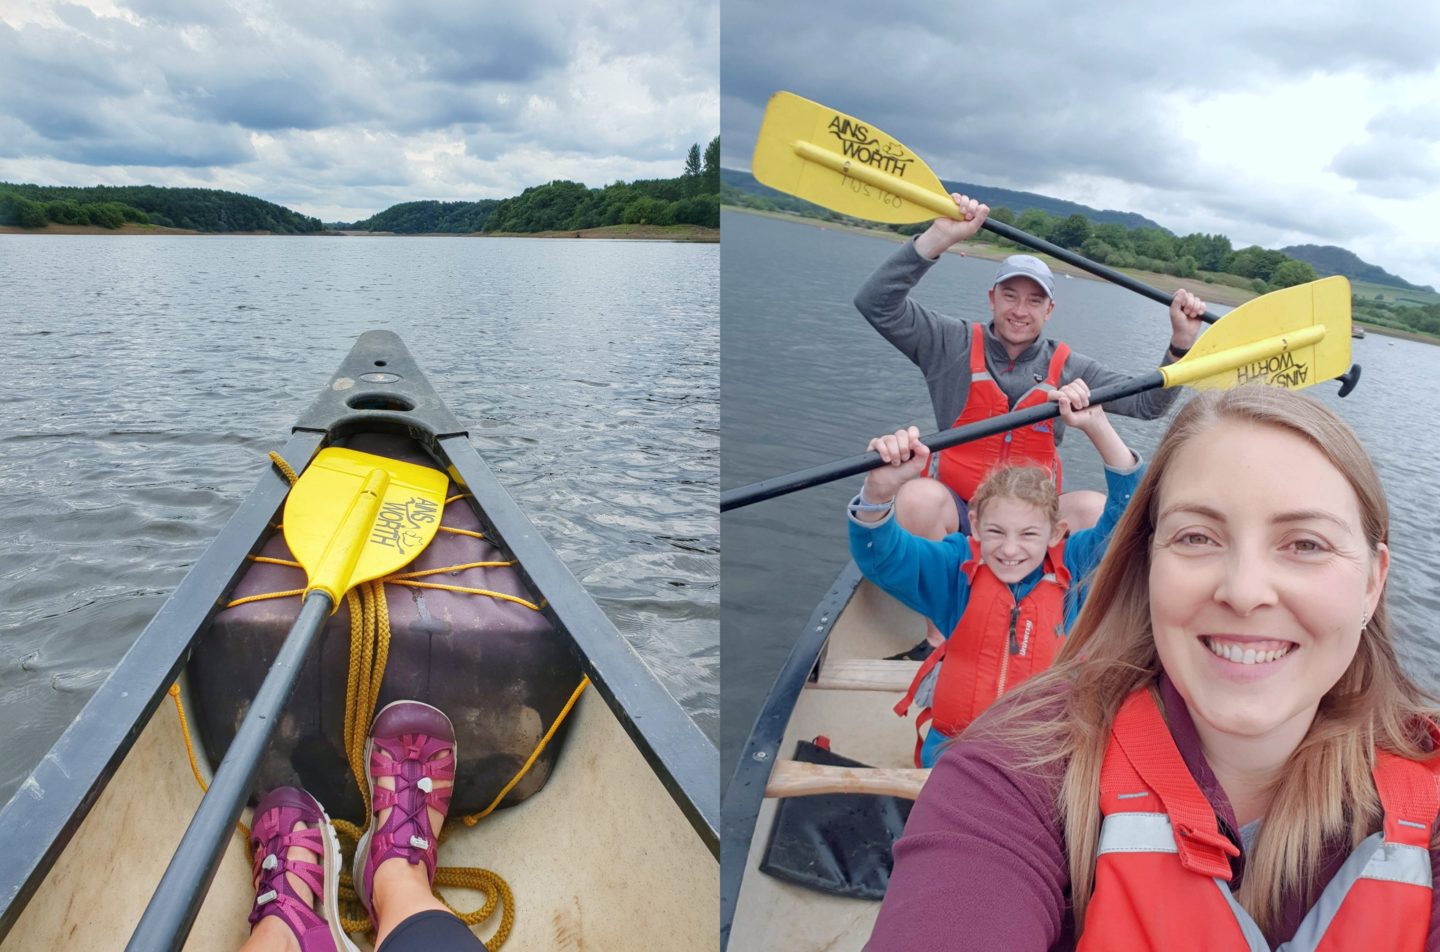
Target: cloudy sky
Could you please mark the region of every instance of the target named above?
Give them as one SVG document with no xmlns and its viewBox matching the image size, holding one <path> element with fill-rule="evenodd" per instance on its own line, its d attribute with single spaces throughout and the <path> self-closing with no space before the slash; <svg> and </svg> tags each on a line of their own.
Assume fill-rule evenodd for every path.
<svg viewBox="0 0 1440 952">
<path fill-rule="evenodd" d="M 912 147 L 942 178 L 1034 191 L 1095 206 L 1140 212 L 1178 233 L 1224 233 L 1240 245 L 1336 244 L 1415 283 L 1440 285 L 1440 5 L 1380 0 L 1208 0 L 1204 3 L 1074 2 L 891 4 L 835 0 L 775 4 L 772 0 L 722 0 L 722 163 L 746 170 L 765 101 L 775 90 L 790 90 L 867 121 Z"/>
<path fill-rule="evenodd" d="M 217 187 L 252 194 L 327 220 L 356 220 L 403 200 L 504 198 L 560 177 L 598 187 L 614 181 L 679 175 L 691 143 L 703 145 L 719 131 L 719 0 L 647 0 L 514 2 L 493 0 L 339 0 L 324 4 L 253 0 L 0 0 L 0 180 L 68 185 L 147 184 Z"/>
</svg>

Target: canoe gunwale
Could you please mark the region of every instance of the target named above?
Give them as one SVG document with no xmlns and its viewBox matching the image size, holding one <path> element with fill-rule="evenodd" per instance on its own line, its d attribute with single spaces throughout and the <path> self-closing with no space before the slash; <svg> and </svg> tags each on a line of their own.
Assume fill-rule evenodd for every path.
<svg viewBox="0 0 1440 952">
<path fill-rule="evenodd" d="M 53 864 L 73 836 L 183 669 L 195 636 L 221 608 L 221 602 L 246 568 L 246 557 L 257 551 L 290 489 L 287 479 L 271 466 L 262 475 L 258 483 L 103 682 L 0 813 L 0 842 L 7 843 L 8 861 L 0 866 L 0 939 L 4 938 Z M 280 452 L 288 460 L 307 460 L 319 449 L 323 433 L 295 433 Z"/>
<path fill-rule="evenodd" d="M 814 671 L 836 623 L 864 578 L 853 560 L 842 571 L 815 608 L 781 668 L 752 727 L 722 801 L 721 852 L 720 947 L 723 952 L 727 946 L 759 812 L 764 802 L 766 785 L 780 753 L 779 748 L 802 691 Z"/>
<path fill-rule="evenodd" d="M 718 755 L 714 746 L 659 682 L 497 480 L 394 333 L 371 330 L 360 337 L 327 388 L 298 420 L 280 455 L 299 473 L 324 444 L 356 432 L 400 432 L 417 440 L 471 494 L 470 507 L 519 562 L 524 580 L 545 603 L 544 613 L 569 640 L 583 669 L 710 852 L 719 855 Z M 195 638 L 213 618 L 263 542 L 289 491 L 287 478 L 268 466 L 251 492 L 9 802 L 0 807 L 0 843 L 7 844 L 8 861 L 0 866 L 0 940 L 4 939 L 109 782 L 187 662 Z"/>
<path fill-rule="evenodd" d="M 718 751 L 617 630 L 497 480 L 464 434 L 440 440 L 462 485 L 472 494 L 471 503 L 482 524 L 490 526 L 516 561 L 521 578 L 544 600 L 542 611 L 561 631 L 567 632 L 583 670 L 713 855 L 719 857 L 719 802 Z"/>
</svg>

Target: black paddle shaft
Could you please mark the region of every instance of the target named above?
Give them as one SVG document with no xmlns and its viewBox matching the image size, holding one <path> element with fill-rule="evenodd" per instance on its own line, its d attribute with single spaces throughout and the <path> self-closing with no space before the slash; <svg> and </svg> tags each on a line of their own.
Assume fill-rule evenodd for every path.
<svg viewBox="0 0 1440 952">
<path fill-rule="evenodd" d="M 127 952 L 152 952 L 182 949 L 246 801 L 263 751 L 294 688 L 301 667 L 317 635 L 329 617 L 332 602 L 324 591 L 315 591 L 306 596 L 298 616 L 218 768 L 214 778 L 126 948 Z"/>
<path fill-rule="evenodd" d="M 987 217 L 981 227 L 1007 239 L 1050 255 L 1102 278 L 1167 306 L 1172 302 L 1172 295 L 1139 281 L 1132 277 L 1087 259 L 1064 248 Z M 1337 378 L 1341 384 L 1339 396 L 1344 397 L 1354 390 L 1360 378 L 1361 368 L 1358 363 L 1352 365 L 1346 373 Z M 1207 323 L 1213 324 L 1220 319 L 1207 310 L 1200 318 Z"/>
<path fill-rule="evenodd" d="M 988 217 L 981 227 L 1014 242 L 1045 253 L 1151 299 L 1168 307 L 1172 302 L 1173 294 L 1169 294 L 1123 273 L 1089 260 L 1062 247 L 1024 232 Z M 1207 323 L 1215 323 L 1219 318 L 1207 311 L 1200 318 Z"/>
<path fill-rule="evenodd" d="M 719 509 L 723 512 L 878 468 L 885 464 L 878 452 L 870 452 L 723 492 Z M 934 452 L 1058 416 L 1060 412 L 1058 403 L 1049 402 L 924 437 L 922 441 Z M 1160 371 L 1156 371 L 1092 391 L 1090 397 L 1091 404 L 1103 404 L 1113 400 L 1165 387 L 1165 377 Z"/>
</svg>

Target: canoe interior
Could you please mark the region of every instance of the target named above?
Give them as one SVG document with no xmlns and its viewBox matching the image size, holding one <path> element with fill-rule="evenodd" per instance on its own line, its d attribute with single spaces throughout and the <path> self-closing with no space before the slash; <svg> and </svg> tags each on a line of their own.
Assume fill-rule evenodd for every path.
<svg viewBox="0 0 1440 952">
<path fill-rule="evenodd" d="M 541 793 L 514 807 L 497 811 L 471 828 L 454 822 L 439 850 L 441 866 L 478 866 L 496 871 L 509 882 L 516 899 L 515 925 L 504 949 L 617 950 L 640 948 L 699 950 L 718 948 L 715 909 L 719 873 L 716 861 L 605 704 L 589 690 L 571 715 L 571 734 L 558 767 Z M 43 949 L 123 949 L 201 797 L 201 792 L 189 767 L 174 704 L 166 698 L 0 948 L 8 952 Z M 247 917 L 253 898 L 250 869 L 238 833 L 229 845 L 185 949 L 194 951 L 237 949 L 249 933 Z M 475 909 L 483 902 L 479 894 L 454 889 L 447 894 L 456 908 Z M 490 937 L 499 921 L 498 914 L 475 930 L 482 939 Z M 358 936 L 360 948 L 372 947 Z"/>
<path fill-rule="evenodd" d="M 904 688 L 882 689 L 856 686 L 867 681 L 905 681 L 917 666 L 912 662 L 876 662 L 914 646 L 925 634 L 925 621 L 867 581 L 862 581 L 836 621 L 819 659 L 816 679 L 802 688 L 779 748 L 779 758 L 793 757 L 796 742 L 826 735 L 834 752 L 876 767 L 913 767 L 914 715 L 902 719 L 892 711 Z M 777 801 L 767 798 L 759 812 L 732 921 L 728 952 L 859 952 L 869 937 L 880 903 L 834 896 L 787 883 L 761 872 L 759 867 L 771 834 Z"/>
<path fill-rule="evenodd" d="M 361 336 L 328 386 L 298 421 L 281 455 L 294 463 L 310 459 L 320 444 L 376 432 L 419 440 L 427 456 L 466 489 L 488 532 L 516 562 L 526 590 L 541 597 L 569 661 L 578 661 L 593 683 L 566 722 L 564 744 L 542 790 L 468 828 L 457 822 L 440 847 L 440 865 L 489 868 L 507 879 L 516 897 L 516 923 L 505 948 L 618 950 L 642 947 L 701 949 L 718 947 L 716 923 L 718 798 L 715 748 L 651 674 L 492 474 L 395 334 L 376 330 Z M 16 796 L 0 808 L 0 839 L 11 855 L 11 868 L 0 867 L 0 946 L 3 950 L 124 948 L 200 800 L 173 705 L 163 694 L 192 652 L 208 651 L 200 639 L 279 510 L 288 487 L 278 472 L 268 471 Z M 253 895 L 242 842 L 230 841 L 186 948 L 231 949 L 243 942 Z M 479 908 L 482 897 L 462 893 L 451 898 L 460 909 Z M 576 673 L 568 669 L 556 678 L 569 695 Z M 539 786 L 543 763 L 522 783 Z M 489 939 L 498 919 L 476 930 Z"/>
</svg>

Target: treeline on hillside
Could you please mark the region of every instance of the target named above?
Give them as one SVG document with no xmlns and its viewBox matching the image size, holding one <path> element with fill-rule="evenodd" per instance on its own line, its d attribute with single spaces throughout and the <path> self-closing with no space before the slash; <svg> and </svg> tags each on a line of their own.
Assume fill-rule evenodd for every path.
<svg viewBox="0 0 1440 952">
<path fill-rule="evenodd" d="M 1352 318 L 1357 321 L 1440 337 L 1440 304 L 1418 304 L 1379 300 L 1366 300 L 1355 294 L 1352 298 Z"/>
<path fill-rule="evenodd" d="M 1362 281 L 1410 290 L 1433 292 L 1434 288 L 1410 283 L 1377 265 L 1369 264 L 1349 250 L 1335 246 L 1306 244 L 1286 247 L 1280 250 L 1292 257 L 1311 263 L 1321 273 L 1329 275 L 1336 274 Z"/>
<path fill-rule="evenodd" d="M 992 206 L 1004 205 L 1020 211 L 1034 208 L 1062 218 L 1078 212 L 1094 224 L 1115 223 L 1131 228 L 1146 227 L 1160 227 L 1158 223 L 1137 213 L 1095 208 L 1078 203 L 1035 193 L 1001 188 L 996 186 L 942 180 L 941 184 L 947 192 L 986 196 L 985 200 Z M 762 184 L 750 173 L 732 169 L 721 169 L 722 203 L 770 211 L 782 211 L 814 217 L 842 220 L 843 216 Z"/>
<path fill-rule="evenodd" d="M 990 217 L 1111 267 L 1146 270 L 1247 289 L 1259 294 L 1316 280 L 1319 276 L 1314 265 L 1279 251 L 1252 246 L 1235 250 L 1227 236 L 1196 233 L 1179 237 L 1159 227 L 1127 227 L 1118 223 L 1096 224 L 1084 215 L 1053 216 L 1034 208 L 1017 214 L 1003 206 L 992 209 Z M 902 234 L 916 234 L 928 227 L 928 223 L 884 226 L 851 218 L 783 193 L 750 189 L 742 173 L 731 173 L 732 180 L 724 183 L 721 199 L 727 204 L 873 227 L 885 227 Z M 1440 337 L 1440 305 L 1352 297 L 1353 319 Z M 973 240 L 1019 249 L 1018 245 L 982 230 Z M 1387 274 L 1392 280 L 1384 283 L 1416 287 Z M 1350 254 L 1350 267 L 1364 262 Z"/>
<path fill-rule="evenodd" d="M 689 148 L 681 174 L 677 178 L 617 182 L 603 188 L 590 188 L 574 181 L 560 180 L 527 189 L 520 195 L 509 199 L 474 202 L 414 202 L 397 205 L 350 227 L 356 230 L 385 231 L 401 233 L 534 233 L 550 231 L 572 231 L 621 224 L 659 225 L 688 224 L 719 228 L 720 141 L 717 135 L 702 152 L 698 142 Z"/>
<path fill-rule="evenodd" d="M 1031 209 L 1017 215 L 1003 206 L 991 210 L 990 217 L 1111 267 L 1139 269 L 1248 288 L 1261 293 L 1316 280 L 1316 269 L 1281 252 L 1253 246 L 1235 250 L 1227 236 L 1196 233 L 1178 237 L 1161 228 L 1130 228 L 1117 224 L 1096 225 L 1083 215 L 1075 214 L 1062 218 Z M 982 230 L 975 240 L 1011 247 L 1020 247 Z M 916 234 L 928 227 L 926 223 L 891 227 L 902 234 Z"/>
<path fill-rule="evenodd" d="M 129 205 L 113 201 L 80 203 L 72 199 L 34 200 L 0 186 L 0 225 L 27 228 L 43 228 L 52 223 L 71 225 L 92 225 L 116 230 L 128 222 L 150 224 L 150 218 L 144 211 Z"/>
<path fill-rule="evenodd" d="M 1127 228 L 1113 224 L 1095 225 L 1079 214 L 1058 218 L 1033 209 L 1016 216 L 1004 206 L 991 211 L 993 218 L 1114 268 L 1133 268 L 1247 288 L 1260 294 L 1317 280 L 1319 276 L 1314 266 L 1280 251 L 1251 246 L 1235 250 L 1227 236 L 1196 233 L 1178 237 L 1160 228 Z M 1440 334 L 1440 306 L 1365 299 L 1352 295 L 1353 319 L 1428 334 Z M 976 239 L 1015 248 L 1021 247 L 982 230 Z M 911 235 L 923 230 L 927 224 L 896 226 L 895 230 Z"/>
<path fill-rule="evenodd" d="M 132 222 L 216 233 L 262 231 L 283 234 L 307 234 L 326 230 L 319 220 L 252 196 L 212 189 L 124 186 L 69 187 L 0 183 L 0 223 L 29 228 L 44 227 L 48 223 L 86 225 L 113 228 Z"/>
<path fill-rule="evenodd" d="M 481 231 L 499 200 L 484 200 L 473 202 L 444 202 L 429 200 L 403 203 L 391 207 L 367 219 L 348 226 L 349 229 L 407 234 L 446 233 L 463 234 Z"/>
</svg>

